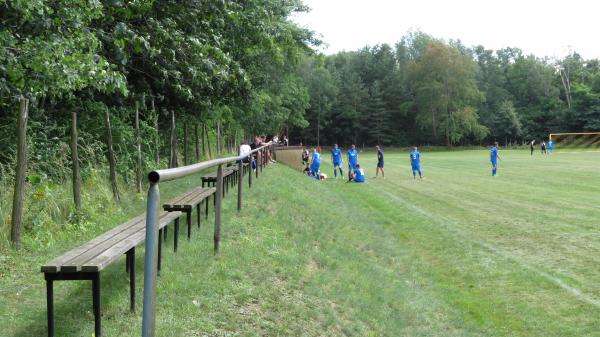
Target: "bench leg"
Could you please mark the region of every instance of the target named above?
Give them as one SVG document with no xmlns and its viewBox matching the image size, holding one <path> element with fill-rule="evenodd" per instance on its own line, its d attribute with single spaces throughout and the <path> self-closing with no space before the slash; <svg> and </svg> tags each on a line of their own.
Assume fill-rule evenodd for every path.
<svg viewBox="0 0 600 337">
<path fill-rule="evenodd" d="M 127 259 L 129 260 L 130 266 L 130 271 L 129 269 L 130 275 L 130 310 L 133 314 L 135 311 L 135 303 L 136 299 L 135 280 L 136 275 L 135 266 L 135 247 L 132 247 L 127 253 Z"/>
<path fill-rule="evenodd" d="M 189 241 L 191 238 L 191 234 L 192 226 L 191 228 L 192 223 L 191 210 L 187 212 L 186 211 L 187 228 L 188 228 L 187 235 Z"/>
<path fill-rule="evenodd" d="M 100 285 L 100 273 L 95 273 L 92 279 L 92 284 L 93 306 L 93 310 L 95 322 L 95 337 L 101 337 L 102 333 L 101 332 L 101 308 Z"/>
<path fill-rule="evenodd" d="M 208 218 L 208 211 L 210 196 L 204 201 L 203 201 L 205 204 L 205 219 Z"/>
<path fill-rule="evenodd" d="M 48 336 L 50 337 L 54 337 L 55 335 L 54 318 L 54 314 L 53 291 L 53 280 L 46 277 L 47 299 L 47 314 L 48 332 Z"/>
<path fill-rule="evenodd" d="M 201 205 L 199 204 L 196 205 L 197 219 L 197 225 L 199 229 L 201 226 Z"/>
<path fill-rule="evenodd" d="M 160 275 L 161 266 L 162 248 L 162 229 L 160 229 L 158 233 L 158 253 L 157 270 L 157 274 Z"/>
<path fill-rule="evenodd" d="M 175 229 L 174 227 L 174 252 L 177 252 L 178 244 L 179 226 L 179 218 L 178 218 L 174 220 Z"/>
<path fill-rule="evenodd" d="M 164 227 L 164 242 L 166 242 L 167 241 L 168 225 Z"/>
</svg>

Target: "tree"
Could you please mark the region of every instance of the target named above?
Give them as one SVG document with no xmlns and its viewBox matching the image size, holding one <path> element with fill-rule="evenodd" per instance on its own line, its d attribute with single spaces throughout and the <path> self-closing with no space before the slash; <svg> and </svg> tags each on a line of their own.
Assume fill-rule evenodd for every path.
<svg viewBox="0 0 600 337">
<path fill-rule="evenodd" d="M 436 139 L 439 132 L 443 132 L 445 136 L 445 142 L 448 147 L 468 136 L 478 137 L 486 133 L 485 129 L 480 127 L 477 115 L 473 105 L 482 99 L 475 78 L 475 65 L 472 59 L 467 55 L 463 54 L 457 49 L 437 41 L 430 43 L 421 59 L 412 68 L 411 79 L 414 84 L 417 108 L 419 112 L 417 122 L 423 129 L 432 129 L 432 136 Z"/>
</svg>

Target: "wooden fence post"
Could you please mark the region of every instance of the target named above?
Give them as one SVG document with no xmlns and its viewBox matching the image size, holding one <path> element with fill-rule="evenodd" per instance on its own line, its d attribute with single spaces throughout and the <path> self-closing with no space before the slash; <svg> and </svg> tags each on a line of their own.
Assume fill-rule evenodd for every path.
<svg viewBox="0 0 600 337">
<path fill-rule="evenodd" d="M 118 190 L 116 170 L 116 161 L 113 148 L 112 130 L 111 129 L 109 109 L 105 107 L 105 114 L 106 134 L 106 138 L 108 150 L 107 154 L 109 163 L 110 175 L 111 184 L 114 198 L 118 202 L 120 202 L 120 195 Z"/>
<path fill-rule="evenodd" d="M 142 162 L 141 141 L 141 137 L 139 123 L 139 104 L 136 100 L 135 105 L 135 122 L 136 144 L 137 157 L 136 164 L 136 185 L 137 193 L 141 193 L 142 189 Z"/>
<path fill-rule="evenodd" d="M 77 215 L 79 216 L 81 211 L 81 181 L 79 161 L 78 154 L 78 141 L 77 118 L 77 112 L 73 110 L 72 115 L 71 144 L 72 170 L 73 196 Z"/>
<path fill-rule="evenodd" d="M 215 198 L 215 216 L 214 239 L 214 254 L 218 253 L 219 249 L 220 238 L 221 216 L 221 209 L 223 194 L 223 170 L 222 165 L 219 165 L 217 171 L 217 179 L 216 192 L 214 196 Z"/>
<path fill-rule="evenodd" d="M 21 96 L 20 101 L 20 107 L 17 128 L 17 160 L 15 180 L 15 185 L 13 199 L 13 204 L 11 222 L 11 239 L 16 249 L 21 249 L 21 244 L 22 213 L 24 194 L 24 190 L 27 171 L 27 144 L 26 135 L 28 116 L 28 110 L 29 100 Z"/>
</svg>

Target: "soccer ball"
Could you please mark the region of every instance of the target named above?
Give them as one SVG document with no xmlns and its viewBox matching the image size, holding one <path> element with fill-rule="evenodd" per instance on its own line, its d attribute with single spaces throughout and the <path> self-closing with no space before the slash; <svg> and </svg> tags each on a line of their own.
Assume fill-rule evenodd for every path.
<svg viewBox="0 0 600 337">
<path fill-rule="evenodd" d="M 320 176 L 320 180 L 324 180 L 327 179 L 327 175 L 324 173 L 323 172 Z"/>
</svg>

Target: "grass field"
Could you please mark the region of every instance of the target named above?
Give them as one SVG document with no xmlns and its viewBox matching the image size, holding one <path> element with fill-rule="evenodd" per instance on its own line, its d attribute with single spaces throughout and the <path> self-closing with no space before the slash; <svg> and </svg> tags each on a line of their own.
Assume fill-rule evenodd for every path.
<svg viewBox="0 0 600 337">
<path fill-rule="evenodd" d="M 407 152 L 387 151 L 386 156 L 386 179 L 371 179 L 364 184 L 349 184 L 340 179 L 317 182 L 279 164 L 267 168 L 247 196 L 243 212 L 236 214 L 234 193 L 226 199 L 221 254 L 212 256 L 212 226 L 205 226 L 173 254 L 170 242 L 164 249 L 163 268 L 158 283 L 157 336 L 578 336 L 600 336 L 600 164 L 600 152 L 556 153 L 552 156 L 529 155 L 528 151 L 503 151 L 498 177 L 491 178 L 487 151 L 423 152 L 424 181 L 413 181 Z M 39 265 L 105 229 L 101 227 L 48 250 L 0 255 L 0 336 L 41 336 L 46 333 L 45 289 Z M 141 300 L 136 315 L 128 313 L 128 280 L 122 260 L 103 274 L 103 327 L 106 336 L 139 336 L 141 328 Z M 57 336 L 93 336 L 89 283 L 66 282 L 55 285 Z M 138 201 L 118 216 L 107 219 L 108 228 L 143 209 L 143 201 Z M 359 160 L 370 178 L 374 175 L 376 158 L 373 153 L 362 153 Z M 161 192 L 164 198 L 191 187 L 190 181 L 164 187 Z M 141 251 L 136 262 L 140 271 L 143 266 Z M 331 175 L 331 166 L 325 163 L 322 170 Z M 137 283 L 141 293 L 142 274 Z"/>
</svg>

